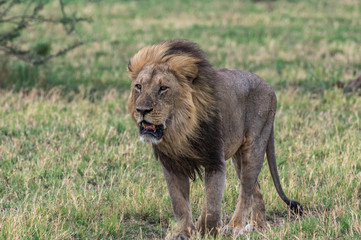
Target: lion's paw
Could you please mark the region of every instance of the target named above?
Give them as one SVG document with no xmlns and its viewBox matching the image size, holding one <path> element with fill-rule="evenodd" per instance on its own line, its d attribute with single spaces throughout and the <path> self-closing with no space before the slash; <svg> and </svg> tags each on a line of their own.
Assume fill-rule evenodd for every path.
<svg viewBox="0 0 361 240">
<path fill-rule="evenodd" d="M 252 225 L 251 224 L 247 224 L 244 228 L 244 231 L 247 232 L 259 232 L 260 230 L 256 228 Z"/>
<path fill-rule="evenodd" d="M 168 234 L 165 238 L 165 240 L 188 240 L 189 238 L 188 236 L 181 234 L 174 236 L 170 234 Z"/>
<path fill-rule="evenodd" d="M 180 235 L 173 237 L 173 240 L 188 240 L 189 238 L 185 235 Z"/>
<path fill-rule="evenodd" d="M 232 227 L 231 227 L 227 225 L 222 228 L 222 234 L 227 235 L 232 235 L 237 236 L 242 235 L 246 233 L 253 232 L 257 231 L 256 230 L 251 224 L 247 224 L 246 226 L 242 228 Z"/>
<path fill-rule="evenodd" d="M 165 240 L 186 240 L 190 239 L 192 235 L 196 234 L 196 232 L 194 226 L 192 226 L 192 228 L 188 230 L 180 231 L 176 232 L 168 231 L 167 236 L 166 234 Z"/>
<path fill-rule="evenodd" d="M 220 219 L 215 219 L 212 221 L 213 220 L 209 218 L 207 219 L 208 221 L 206 223 L 205 219 L 200 216 L 196 224 L 196 227 L 199 233 L 200 232 L 202 235 L 206 234 L 217 235 L 219 231 L 223 225 L 223 221 Z"/>
<path fill-rule="evenodd" d="M 223 235 L 242 235 L 244 233 L 243 229 L 235 228 L 236 227 L 231 227 L 227 225 L 223 227 L 221 231 Z"/>
</svg>

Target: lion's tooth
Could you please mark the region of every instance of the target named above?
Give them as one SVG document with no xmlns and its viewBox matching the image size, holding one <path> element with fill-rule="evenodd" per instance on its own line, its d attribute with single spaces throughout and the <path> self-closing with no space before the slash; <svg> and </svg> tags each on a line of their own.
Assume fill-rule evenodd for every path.
<svg viewBox="0 0 361 240">
<path fill-rule="evenodd" d="M 151 126 L 153 127 L 154 134 L 156 132 L 156 128 L 155 125 Z"/>
</svg>

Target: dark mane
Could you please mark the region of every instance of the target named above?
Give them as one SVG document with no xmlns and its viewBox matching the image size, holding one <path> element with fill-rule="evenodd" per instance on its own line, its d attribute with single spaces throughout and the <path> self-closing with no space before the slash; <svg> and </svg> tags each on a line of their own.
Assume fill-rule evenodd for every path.
<svg viewBox="0 0 361 240">
<path fill-rule="evenodd" d="M 174 156 L 172 157 L 160 151 L 157 145 L 153 145 L 154 154 L 157 159 L 159 159 L 162 164 L 168 171 L 172 172 L 177 175 L 179 174 L 188 176 L 190 179 L 195 180 L 197 175 L 202 179 L 202 167 L 208 170 L 212 171 L 216 171 L 220 170 L 225 167 L 225 163 L 223 155 L 223 141 L 220 134 L 220 129 L 214 125 L 220 125 L 218 124 L 203 123 L 199 130 L 200 134 L 198 138 L 190 141 L 190 145 L 194 150 L 194 154 L 198 157 L 178 156 Z M 214 120 L 220 120 L 215 117 Z"/>
<path fill-rule="evenodd" d="M 166 169 L 176 174 L 180 174 L 185 175 L 194 180 L 198 174 L 202 179 L 202 167 L 212 171 L 216 171 L 224 167 L 223 145 L 221 120 L 218 107 L 216 105 L 218 100 L 217 93 L 217 76 L 216 72 L 206 58 L 204 53 L 195 43 L 183 40 L 170 40 L 168 43 L 169 48 L 162 57 L 174 55 L 187 55 L 197 60 L 198 74 L 191 84 L 195 92 L 194 100 L 197 102 L 197 97 L 206 96 L 199 100 L 198 107 L 202 108 L 206 108 L 204 112 L 206 116 L 203 115 L 195 133 L 196 137 L 192 136 L 187 136 L 190 148 L 194 151 L 191 156 L 185 155 L 170 156 L 169 154 L 164 152 L 156 145 L 153 146 L 155 155 Z M 199 102 L 207 102 L 206 107 Z"/>
</svg>

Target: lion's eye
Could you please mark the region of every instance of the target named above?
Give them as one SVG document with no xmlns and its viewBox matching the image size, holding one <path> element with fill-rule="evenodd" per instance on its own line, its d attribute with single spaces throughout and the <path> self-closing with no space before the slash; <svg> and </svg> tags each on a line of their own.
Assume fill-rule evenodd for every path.
<svg viewBox="0 0 361 240">
<path fill-rule="evenodd" d="M 136 89 L 141 90 L 142 86 L 140 84 L 136 84 L 135 87 Z"/>
<path fill-rule="evenodd" d="M 160 91 L 164 91 L 168 89 L 169 88 L 165 86 L 161 86 L 160 89 Z"/>
</svg>

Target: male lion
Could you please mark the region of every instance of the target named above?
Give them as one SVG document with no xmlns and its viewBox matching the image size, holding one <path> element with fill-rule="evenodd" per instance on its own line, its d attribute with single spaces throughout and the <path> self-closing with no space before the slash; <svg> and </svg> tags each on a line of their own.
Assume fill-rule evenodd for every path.
<svg viewBox="0 0 361 240">
<path fill-rule="evenodd" d="M 272 177 L 278 194 L 294 213 L 302 214 L 303 208 L 298 202 L 288 199 L 281 187 L 275 161 L 273 123 L 276 110 L 276 97 L 274 91 L 263 79 L 249 72 L 225 69 L 214 70 L 196 44 L 185 40 L 168 40 L 142 49 L 130 59 L 128 66 L 128 71 L 133 81 L 128 107 L 132 117 L 138 126 L 141 140 L 152 144 L 155 156 L 160 160 L 168 188 L 176 220 L 180 222 L 181 226 L 176 236 L 181 239 L 189 238 L 196 228 L 202 233 L 209 231 L 216 233 L 222 226 L 221 207 L 225 181 L 225 160 L 232 157 L 241 185 L 241 189 L 236 209 L 230 222 L 222 230 L 227 233 L 240 234 L 245 230 L 262 229 L 266 226 L 265 215 L 265 206 L 257 180 L 266 153 Z M 201 176 L 201 168 L 204 168 L 206 198 L 196 227 L 193 223 L 189 197 L 190 179 L 195 179 L 197 174 Z M 247 222 L 250 210 L 252 212 L 249 226 Z"/>
</svg>

